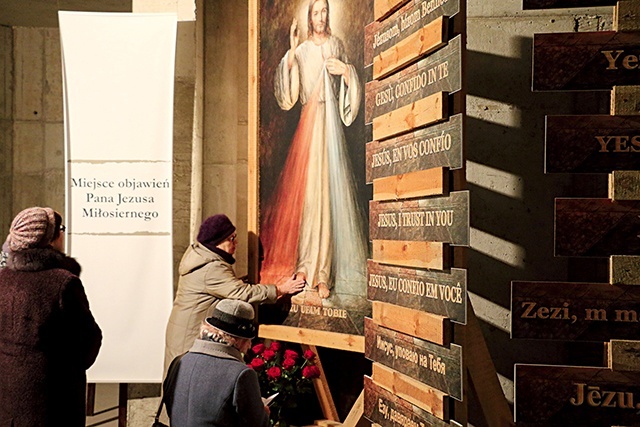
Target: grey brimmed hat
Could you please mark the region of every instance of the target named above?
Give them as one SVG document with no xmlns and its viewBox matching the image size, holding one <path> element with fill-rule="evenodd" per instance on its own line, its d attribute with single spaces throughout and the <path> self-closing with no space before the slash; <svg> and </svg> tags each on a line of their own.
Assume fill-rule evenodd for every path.
<svg viewBox="0 0 640 427">
<path fill-rule="evenodd" d="M 256 328 L 253 322 L 255 313 L 252 305 L 244 301 L 231 299 L 224 299 L 217 304 L 210 318 L 206 318 L 206 322 L 224 332 L 236 337 L 247 338 L 254 338 L 256 335 Z"/>
</svg>

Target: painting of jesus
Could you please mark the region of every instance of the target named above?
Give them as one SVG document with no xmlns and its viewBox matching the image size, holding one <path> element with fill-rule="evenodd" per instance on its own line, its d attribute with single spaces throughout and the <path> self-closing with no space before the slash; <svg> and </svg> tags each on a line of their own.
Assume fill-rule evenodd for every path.
<svg viewBox="0 0 640 427">
<path fill-rule="evenodd" d="M 292 299 L 292 309 L 285 324 L 311 328 L 336 329 L 341 332 L 361 333 L 361 318 L 369 312 L 369 304 L 366 300 L 366 262 L 369 255 L 366 216 L 366 206 L 371 193 L 364 179 L 365 132 L 363 108 L 363 32 L 371 9 L 345 0 L 304 0 L 286 3 L 262 0 L 260 49 L 260 238 L 264 251 L 261 273 L 261 283 L 277 283 L 293 275 L 306 280 L 306 290 Z"/>
</svg>

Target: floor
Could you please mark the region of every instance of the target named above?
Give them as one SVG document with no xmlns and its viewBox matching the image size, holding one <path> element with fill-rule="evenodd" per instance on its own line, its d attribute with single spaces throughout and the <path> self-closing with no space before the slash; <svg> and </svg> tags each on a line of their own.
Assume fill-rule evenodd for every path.
<svg viewBox="0 0 640 427">
<path fill-rule="evenodd" d="M 116 384 L 96 384 L 94 412 L 94 416 L 87 416 L 86 427 L 95 427 L 99 426 L 104 427 L 118 427 L 118 408 L 119 384 L 115 383 Z"/>
<path fill-rule="evenodd" d="M 160 384 L 129 384 L 125 392 L 128 393 L 128 398 L 126 422 L 126 427 L 148 427 L 153 423 L 160 401 Z M 86 427 L 118 427 L 119 408 L 118 408 L 120 384 L 116 383 L 100 383 L 95 385 L 95 392 L 93 412 L 93 416 L 87 416 L 86 423 Z M 159 421 L 169 423 L 164 411 Z"/>
</svg>

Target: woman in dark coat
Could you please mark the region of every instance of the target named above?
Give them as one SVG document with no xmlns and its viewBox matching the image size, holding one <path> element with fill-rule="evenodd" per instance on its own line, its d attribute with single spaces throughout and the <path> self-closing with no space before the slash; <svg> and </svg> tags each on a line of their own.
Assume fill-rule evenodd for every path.
<svg viewBox="0 0 640 427">
<path fill-rule="evenodd" d="M 49 208 L 33 207 L 20 212 L 14 219 L 5 246 L 9 250 L 5 269 L 0 267 L 0 426 L 26 427 L 43 426 L 85 427 L 86 371 L 95 361 L 102 341 L 102 334 L 92 315 L 82 283 L 78 277 L 81 269 L 75 260 L 64 255 L 63 228 L 61 216 Z"/>
</svg>

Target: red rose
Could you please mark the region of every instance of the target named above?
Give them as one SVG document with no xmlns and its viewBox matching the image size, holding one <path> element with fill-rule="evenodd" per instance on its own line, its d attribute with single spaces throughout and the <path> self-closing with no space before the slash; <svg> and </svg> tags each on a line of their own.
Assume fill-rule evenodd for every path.
<svg viewBox="0 0 640 427">
<path fill-rule="evenodd" d="M 252 347 L 252 351 L 256 354 L 258 355 L 262 353 L 265 349 L 266 348 L 264 344 L 263 343 L 259 343 Z"/>
<path fill-rule="evenodd" d="M 275 352 L 279 351 L 281 348 L 281 343 L 278 342 L 278 341 L 274 341 L 270 343 L 269 349 Z"/>
<path fill-rule="evenodd" d="M 279 367 L 273 366 L 266 371 L 268 379 L 271 380 L 275 380 L 281 377 L 281 371 Z"/>
<path fill-rule="evenodd" d="M 282 367 L 287 370 L 288 370 L 295 366 L 296 362 L 295 359 L 291 358 L 285 358 L 282 364 Z"/>
<path fill-rule="evenodd" d="M 314 378 L 318 378 L 320 375 L 320 371 L 318 367 L 314 365 L 308 365 L 303 368 L 302 374 L 303 378 L 307 378 L 311 379 Z"/>
<path fill-rule="evenodd" d="M 262 355 L 262 356 L 264 359 L 264 360 L 268 361 L 272 360 L 275 356 L 275 352 L 273 350 L 269 349 L 265 349 Z"/>
<path fill-rule="evenodd" d="M 304 359 L 311 361 L 312 361 L 315 359 L 316 355 L 313 351 L 309 350 L 306 350 L 303 354 Z"/>
<path fill-rule="evenodd" d="M 262 369 L 263 368 L 265 364 L 264 360 L 258 357 L 252 359 L 249 365 L 251 368 L 257 371 Z"/>
<path fill-rule="evenodd" d="M 296 360 L 299 356 L 299 355 L 296 351 L 287 349 L 286 351 L 285 349 L 284 355 L 285 359 L 288 358 Z"/>
</svg>

